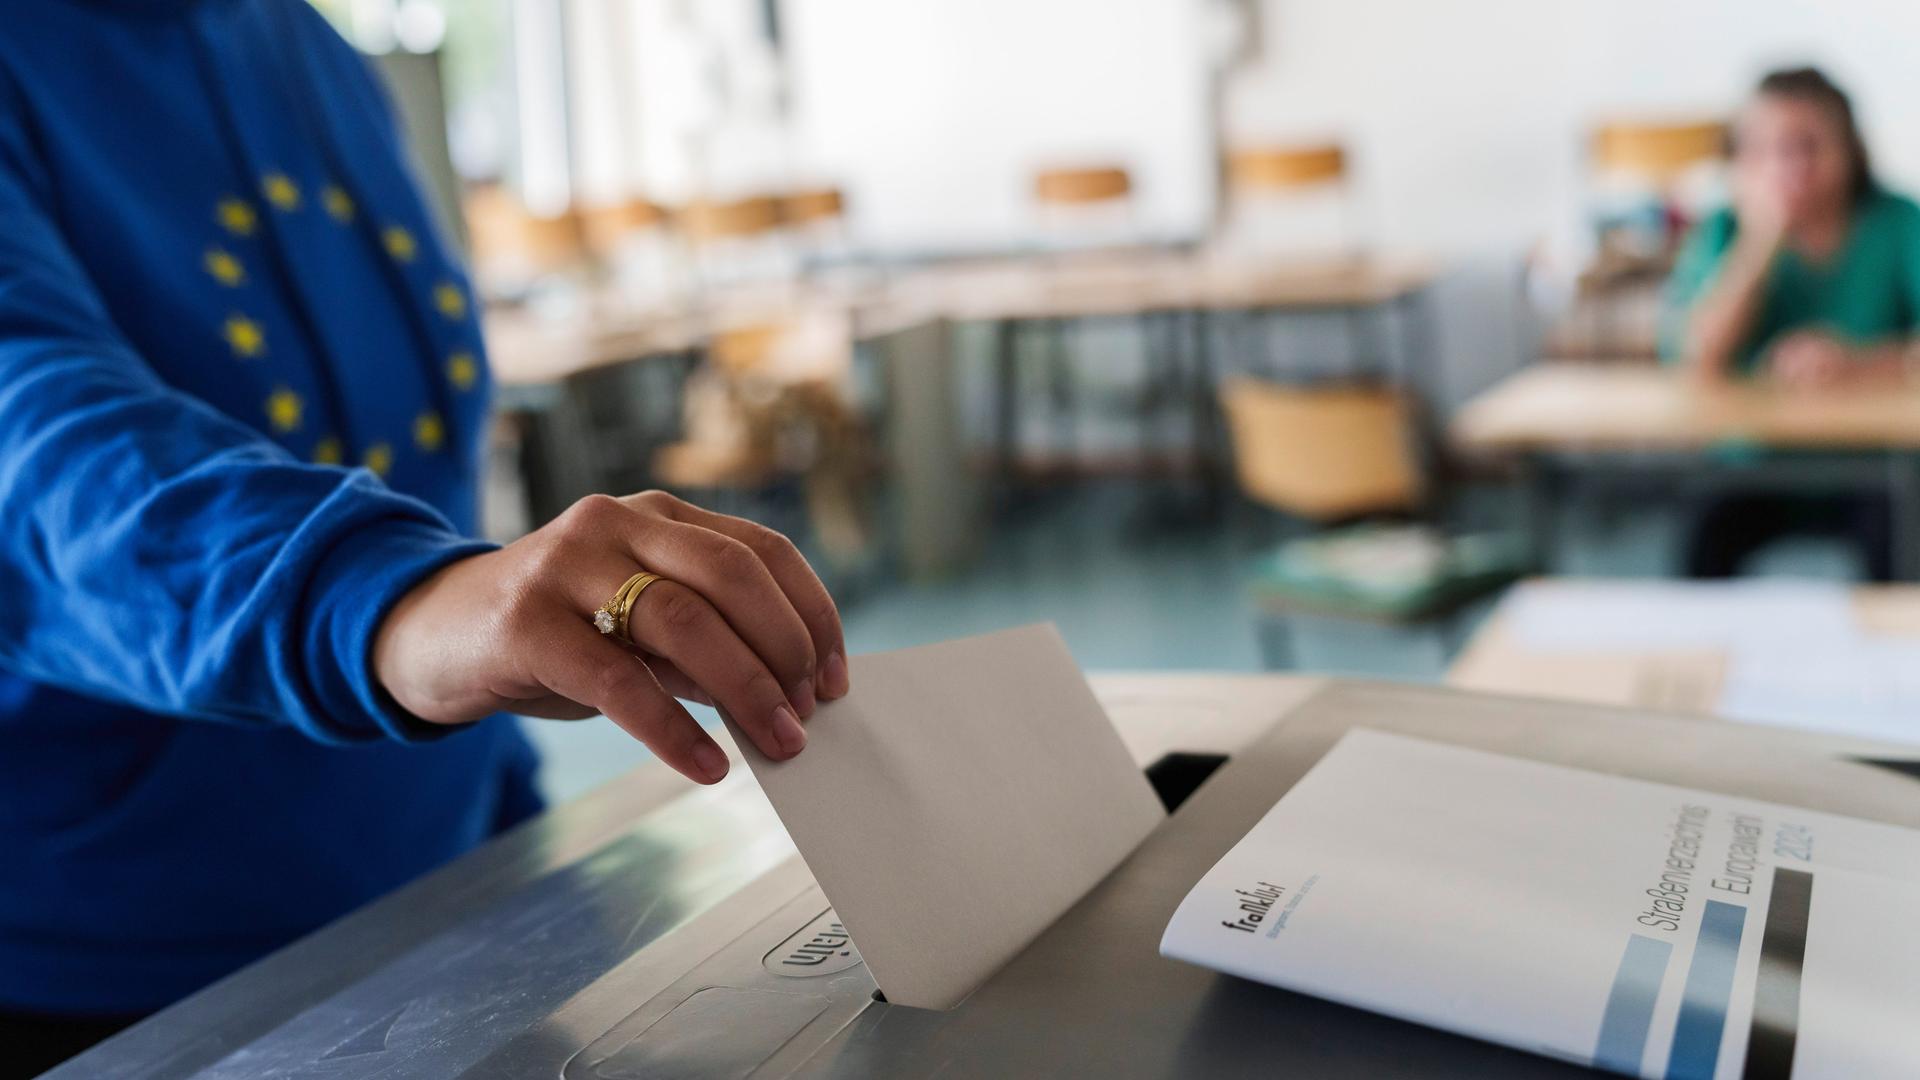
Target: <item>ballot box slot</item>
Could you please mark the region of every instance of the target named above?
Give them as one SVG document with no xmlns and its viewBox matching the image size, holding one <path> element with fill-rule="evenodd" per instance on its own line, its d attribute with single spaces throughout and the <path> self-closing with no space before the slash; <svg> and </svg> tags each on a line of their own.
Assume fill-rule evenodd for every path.
<svg viewBox="0 0 1920 1080">
<path fill-rule="evenodd" d="M 1228 755 L 1175 751 L 1164 755 L 1145 769 L 1145 774 L 1154 791 L 1169 813 L 1175 811 L 1228 760 Z"/>
<path fill-rule="evenodd" d="M 1852 759 L 1863 764 L 1897 773 L 1916 780 L 1920 780 L 1920 759 L 1868 757 L 1858 757 Z"/>
</svg>

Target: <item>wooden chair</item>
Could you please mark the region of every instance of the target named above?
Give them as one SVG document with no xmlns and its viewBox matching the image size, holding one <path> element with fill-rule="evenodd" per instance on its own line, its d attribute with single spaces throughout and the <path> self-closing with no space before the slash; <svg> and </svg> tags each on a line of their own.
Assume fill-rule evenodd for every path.
<svg viewBox="0 0 1920 1080">
<path fill-rule="evenodd" d="M 1370 514 L 1417 512 L 1423 506 L 1425 491 L 1417 456 L 1411 404 L 1395 390 L 1358 387 L 1300 388 L 1241 377 L 1228 380 L 1219 391 L 1232 449 L 1235 476 L 1244 494 L 1261 505 L 1316 523 L 1336 522 Z"/>
<path fill-rule="evenodd" d="M 838 223 L 844 220 L 846 212 L 845 194 L 839 188 L 818 188 L 791 192 L 779 197 L 781 219 L 790 227 L 808 228 L 822 224 Z"/>
<path fill-rule="evenodd" d="M 643 308 L 659 307 L 681 296 L 687 288 L 685 269 L 670 232 L 672 210 L 646 198 L 633 198 L 617 202 L 583 205 L 577 211 L 585 246 L 598 272 L 622 294 L 625 301 Z"/>
<path fill-rule="evenodd" d="M 1227 152 L 1227 173 L 1228 190 L 1238 193 L 1257 192 L 1290 192 L 1319 185 L 1344 183 L 1348 176 L 1347 156 L 1343 146 L 1337 143 L 1244 147 Z"/>
<path fill-rule="evenodd" d="M 622 246 L 636 234 L 646 234 L 662 228 L 669 220 L 669 210 L 658 203 L 642 198 L 634 198 L 622 202 L 582 206 L 578 213 L 587 247 L 599 257 L 610 260 L 617 256 Z"/>
<path fill-rule="evenodd" d="M 1215 246 L 1226 252 L 1269 258 L 1277 256 L 1299 261 L 1356 258 L 1364 251 L 1363 223 L 1354 199 L 1350 158 L 1344 146 L 1337 142 L 1241 146 L 1225 154 L 1223 215 Z"/>
<path fill-rule="evenodd" d="M 740 515 L 763 519 L 779 517 L 796 482 L 811 530 L 836 563 L 851 563 L 866 553 L 870 540 L 864 495 L 869 468 L 866 434 L 847 397 L 852 365 L 852 329 L 843 314 L 820 312 L 800 314 L 788 321 L 733 328 L 713 335 L 707 347 L 705 369 L 688 382 L 685 397 L 685 438 L 661 448 L 652 459 L 654 481 Z"/>
<path fill-rule="evenodd" d="M 779 197 L 782 222 L 803 263 L 803 271 L 810 273 L 836 263 L 845 264 L 851 257 L 852 247 L 847 227 L 847 200 L 844 192 L 835 186 L 793 190 Z"/>
<path fill-rule="evenodd" d="M 675 217 L 675 227 L 685 244 L 699 285 L 721 287 L 751 281 L 776 280 L 793 276 L 796 267 L 782 230 L 786 224 L 781 197 L 774 194 L 757 194 L 725 200 L 703 200 L 684 206 Z"/>
<path fill-rule="evenodd" d="M 1626 172 L 1658 181 L 1670 181 L 1696 165 L 1726 158 L 1730 145 L 1730 127 L 1723 120 L 1677 122 L 1613 122 L 1600 124 L 1591 135 L 1590 161 L 1596 170 Z"/>
<path fill-rule="evenodd" d="M 1128 169 L 1118 166 L 1094 166 L 1088 167 L 1043 169 L 1035 173 L 1033 180 L 1033 198 L 1040 205 L 1083 206 L 1093 204 L 1109 204 L 1128 199 L 1133 189 L 1132 179 Z"/>
<path fill-rule="evenodd" d="M 578 214 L 571 211 L 549 216 L 535 215 L 501 185 L 477 186 L 466 194 L 463 208 L 469 232 L 476 275 L 483 293 L 490 296 L 521 295 L 542 279 L 559 276 L 586 276 L 591 265 L 586 225 Z"/>
<path fill-rule="evenodd" d="M 1541 351 L 1557 358 L 1650 360 L 1655 357 L 1661 288 L 1670 270 L 1687 215 L 1682 208 L 1698 199 L 1697 189 L 1708 188 L 1713 168 L 1726 157 L 1730 138 L 1728 124 L 1717 120 L 1621 121 L 1598 124 L 1588 136 L 1587 216 L 1598 226 L 1593 250 L 1583 265 L 1562 267 L 1556 280 L 1550 271 L 1542 280 L 1571 298 L 1570 308 L 1546 333 Z"/>
<path fill-rule="evenodd" d="M 1136 241 L 1133 210 L 1134 180 L 1127 167 L 1109 162 L 1041 168 L 1030 177 L 1038 245 L 1051 253 L 1086 253 L 1129 246 Z M 1007 393 L 1019 393 L 1019 358 L 1028 347 L 1040 351 L 1052 424 L 1064 446 L 1048 449 L 1046 464 L 1055 472 L 1077 467 L 1076 422 L 1080 404 L 1073 363 L 1070 319 L 1042 318 L 1025 320 L 1009 327 L 1009 369 L 998 377 L 1015 381 Z M 1155 338 L 1148 317 L 1142 316 L 1140 328 L 1150 367 L 1157 373 L 1162 364 L 1151 345 Z M 1003 447 L 1003 457 L 1012 457 L 1012 447 Z"/>
<path fill-rule="evenodd" d="M 1235 377 L 1221 389 L 1237 480 L 1247 499 L 1312 526 L 1314 533 L 1282 542 L 1262 560 L 1255 577 L 1256 632 L 1268 667 L 1290 667 L 1297 624 L 1303 617 L 1359 621 L 1433 633 L 1443 657 L 1460 644 L 1461 614 L 1523 573 L 1525 547 L 1499 537 L 1449 537 L 1427 523 L 1382 526 L 1378 520 L 1424 517 L 1434 501 L 1424 472 L 1413 408 L 1406 396 L 1392 389 L 1351 386 L 1300 388 Z"/>
<path fill-rule="evenodd" d="M 1263 270 L 1276 266 L 1295 266 L 1322 273 L 1365 269 L 1368 231 L 1354 184 L 1352 157 L 1339 141 L 1308 141 L 1241 145 L 1225 152 L 1222 164 L 1222 198 L 1218 228 L 1209 243 L 1214 257 L 1224 263 L 1242 263 Z M 1390 332 L 1379 312 L 1356 307 L 1338 311 L 1281 314 L 1249 310 L 1216 312 L 1211 317 L 1215 326 L 1231 334 L 1239 354 L 1260 360 L 1259 370 L 1275 370 L 1276 330 L 1303 331 L 1338 320 L 1342 352 L 1331 358 L 1341 371 L 1356 372 L 1388 358 L 1373 354 L 1385 349 Z M 1300 364 L 1299 350 L 1290 350 Z"/>
</svg>

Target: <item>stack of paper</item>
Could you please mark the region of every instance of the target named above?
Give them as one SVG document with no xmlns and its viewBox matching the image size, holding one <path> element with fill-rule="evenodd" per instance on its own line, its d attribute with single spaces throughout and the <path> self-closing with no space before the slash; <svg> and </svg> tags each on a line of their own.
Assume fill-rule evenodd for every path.
<svg viewBox="0 0 1920 1080">
<path fill-rule="evenodd" d="M 1856 625 L 1849 589 L 1840 584 L 1761 580 L 1729 582 L 1549 582 L 1528 584 L 1512 592 L 1503 609 L 1509 631 L 1518 646 L 1539 653 L 1581 652 L 1650 654 L 1683 650 L 1711 651 L 1726 656 L 1715 712 L 1730 719 L 1890 741 L 1920 742 L 1920 642 L 1869 636 Z"/>
<path fill-rule="evenodd" d="M 1731 649 L 1787 643 L 1841 644 L 1859 638 L 1847 588 L 1839 584 L 1757 580 L 1736 582 L 1636 582 L 1579 581 L 1530 583 L 1513 591 L 1502 608 L 1510 632 L 1521 647 L 1543 652 L 1576 651 L 1649 652 L 1680 649 Z"/>
</svg>

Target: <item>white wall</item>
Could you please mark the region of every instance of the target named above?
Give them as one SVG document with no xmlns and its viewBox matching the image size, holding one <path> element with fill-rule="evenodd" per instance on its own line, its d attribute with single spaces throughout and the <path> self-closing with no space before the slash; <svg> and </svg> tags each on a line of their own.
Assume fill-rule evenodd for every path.
<svg viewBox="0 0 1920 1080">
<path fill-rule="evenodd" d="M 1036 219 L 1029 195 L 1034 169 L 1056 164 L 1119 163 L 1129 167 L 1136 185 L 1132 226 L 1147 235 L 1190 234 L 1204 226 L 1209 206 L 1211 142 L 1197 0 L 787 0 L 783 5 L 799 168 L 848 186 L 856 241 L 893 252 L 1004 247 L 1033 243 Z"/>
</svg>

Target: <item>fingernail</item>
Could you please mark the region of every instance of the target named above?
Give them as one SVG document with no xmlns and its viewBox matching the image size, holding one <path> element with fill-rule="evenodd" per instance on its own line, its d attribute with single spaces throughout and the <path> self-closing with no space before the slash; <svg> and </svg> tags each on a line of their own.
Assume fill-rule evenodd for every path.
<svg viewBox="0 0 1920 1080">
<path fill-rule="evenodd" d="M 724 752 L 711 742 L 701 742 L 694 747 L 692 754 L 695 763 L 712 781 L 717 782 L 725 777 L 729 771 L 729 762 Z"/>
<path fill-rule="evenodd" d="M 821 669 L 820 678 L 822 695 L 829 698 L 837 698 L 845 695 L 850 690 L 850 679 L 846 660 L 838 649 L 829 654 Z"/>
<path fill-rule="evenodd" d="M 788 697 L 798 715 L 803 719 L 811 716 L 815 710 L 816 700 L 815 690 L 810 680 L 802 680 L 794 685 L 789 692 Z"/>
<path fill-rule="evenodd" d="M 789 755 L 798 753 L 806 747 L 807 737 L 804 730 L 792 711 L 788 706 L 782 705 L 776 709 L 772 727 L 772 731 L 775 742 Z"/>
</svg>

